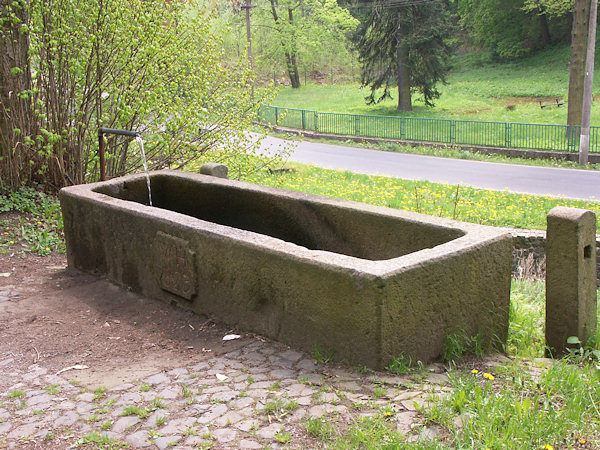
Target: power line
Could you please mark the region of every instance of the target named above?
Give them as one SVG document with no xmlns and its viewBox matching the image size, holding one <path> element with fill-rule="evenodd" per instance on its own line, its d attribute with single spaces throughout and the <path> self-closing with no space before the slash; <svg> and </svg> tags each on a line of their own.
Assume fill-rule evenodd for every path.
<svg viewBox="0 0 600 450">
<path fill-rule="evenodd" d="M 357 3 L 350 5 L 343 6 L 347 9 L 368 7 L 385 8 L 392 8 L 412 6 L 436 2 L 441 0 L 388 0 L 390 1 L 377 2 L 379 1 Z"/>
<path fill-rule="evenodd" d="M 362 2 L 349 5 L 340 6 L 341 8 L 350 9 L 369 7 L 384 8 L 393 8 L 413 6 L 424 4 L 433 3 L 440 1 L 441 0 L 395 0 L 381 1 L 375 0 L 371 2 Z M 263 9 L 268 9 L 260 5 L 252 6 L 252 8 Z M 247 8 L 247 5 L 241 5 L 240 8 Z"/>
</svg>

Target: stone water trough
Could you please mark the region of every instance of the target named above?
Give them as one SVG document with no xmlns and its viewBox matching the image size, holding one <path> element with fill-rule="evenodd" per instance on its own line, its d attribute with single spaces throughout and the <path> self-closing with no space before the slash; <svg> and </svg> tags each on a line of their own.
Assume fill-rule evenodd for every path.
<svg viewBox="0 0 600 450">
<path fill-rule="evenodd" d="M 243 330 L 256 332 L 310 352 L 315 345 L 327 351 L 334 351 L 334 358 L 379 369 L 400 355 L 425 362 L 438 358 L 449 335 L 476 336 L 484 343 L 504 344 L 507 335 L 511 270 L 511 236 L 497 229 L 365 204 L 304 194 L 208 176 L 174 171 L 151 172 L 153 208 L 149 206 L 145 175 L 134 175 L 98 183 L 64 188 L 60 193 L 69 266 L 110 279 L 137 292 L 177 304 Z"/>
</svg>

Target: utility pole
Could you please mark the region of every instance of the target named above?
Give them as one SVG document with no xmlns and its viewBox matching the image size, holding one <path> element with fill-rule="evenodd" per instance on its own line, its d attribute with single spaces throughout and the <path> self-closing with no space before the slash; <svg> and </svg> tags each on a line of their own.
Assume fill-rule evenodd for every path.
<svg viewBox="0 0 600 450">
<path fill-rule="evenodd" d="M 253 69 L 252 54 L 251 35 L 250 18 L 251 0 L 247 0 L 247 2 L 245 5 L 241 5 L 241 8 L 245 9 L 246 15 L 246 23 L 247 45 L 247 54 L 250 71 Z M 254 81 L 252 81 L 251 88 L 251 97 L 254 101 Z"/>
<path fill-rule="evenodd" d="M 586 68 L 583 95 L 582 119 L 580 136 L 579 165 L 587 165 L 588 159 L 590 143 L 590 130 L 591 114 L 593 79 L 595 52 L 597 12 L 597 0 L 591 0 L 589 22 L 589 27 L 587 47 Z"/>
</svg>

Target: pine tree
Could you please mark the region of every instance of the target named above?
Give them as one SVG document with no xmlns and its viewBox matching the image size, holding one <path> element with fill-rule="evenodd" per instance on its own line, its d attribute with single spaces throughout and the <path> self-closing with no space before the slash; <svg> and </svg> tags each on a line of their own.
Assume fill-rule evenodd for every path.
<svg viewBox="0 0 600 450">
<path fill-rule="evenodd" d="M 436 87 L 437 83 L 445 81 L 445 77 L 449 69 L 449 58 L 451 49 L 447 41 L 454 30 L 453 17 L 445 0 L 376 0 L 368 17 L 363 23 L 358 44 L 359 60 L 362 66 L 361 84 L 371 89 L 370 95 L 365 98 L 368 104 L 377 103 L 386 98 L 391 98 L 390 88 L 398 86 L 398 110 L 408 111 L 412 110 L 411 94 L 415 91 L 421 92 L 426 106 L 433 106 L 434 101 L 440 94 Z"/>
</svg>

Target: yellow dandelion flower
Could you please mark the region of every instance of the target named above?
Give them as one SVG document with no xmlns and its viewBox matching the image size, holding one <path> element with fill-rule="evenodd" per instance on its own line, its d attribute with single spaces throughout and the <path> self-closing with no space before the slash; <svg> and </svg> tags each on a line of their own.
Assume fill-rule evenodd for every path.
<svg viewBox="0 0 600 450">
<path fill-rule="evenodd" d="M 16 243 L 15 242 L 11 240 L 9 243 L 12 244 Z"/>
<path fill-rule="evenodd" d="M 585 444 L 586 442 L 586 440 L 582 438 L 579 440 L 580 445 L 581 444 Z"/>
<path fill-rule="evenodd" d="M 474 369 L 470 372 L 473 374 L 477 374 L 480 372 L 476 369 Z"/>
<path fill-rule="evenodd" d="M 544 445 L 543 449 L 546 450 L 554 450 L 554 447 L 550 445 L 546 444 L 547 445 Z"/>
<path fill-rule="evenodd" d="M 489 380 L 492 381 L 496 378 L 490 373 L 484 373 L 483 377 Z"/>
</svg>

